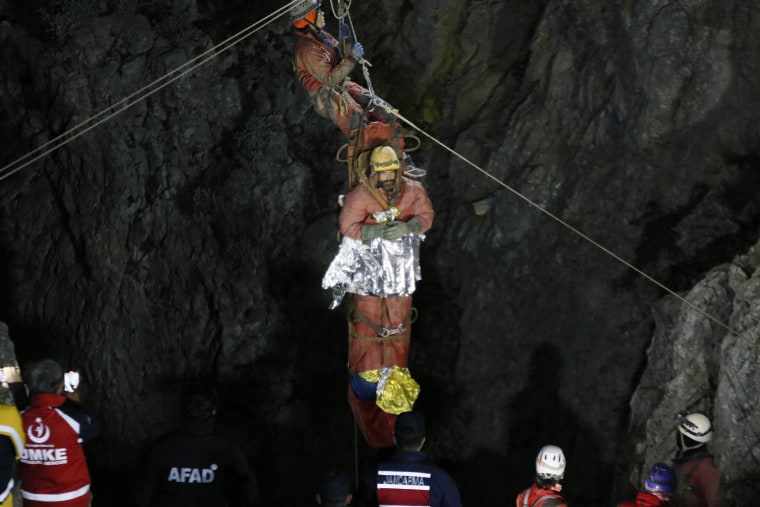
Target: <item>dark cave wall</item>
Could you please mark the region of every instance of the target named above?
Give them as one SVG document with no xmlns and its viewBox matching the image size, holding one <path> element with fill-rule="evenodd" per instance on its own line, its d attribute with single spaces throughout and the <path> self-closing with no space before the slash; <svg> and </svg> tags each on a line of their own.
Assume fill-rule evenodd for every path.
<svg viewBox="0 0 760 507">
<path fill-rule="evenodd" d="M 506 189 L 426 138 L 414 159 L 430 171 L 425 182 L 437 211 L 436 221 L 423 246 L 423 280 L 414 300 L 421 317 L 414 326 L 410 368 L 424 389 L 419 404 L 431 417 L 429 447 L 460 480 L 467 502 L 502 503 L 528 482 L 535 450 L 550 439 L 564 446 L 575 473 L 567 478 L 570 499 L 605 505 L 612 481 L 627 482 L 629 446 L 625 445 L 630 400 L 643 369 L 655 322 L 650 312 L 663 291 L 575 233 L 571 226 L 676 291 L 690 288 L 703 272 L 742 253 L 757 240 L 758 111 L 757 24 L 749 2 L 695 2 L 662 6 L 644 2 L 418 2 L 356 2 L 351 14 L 368 55 L 374 88 L 415 123 L 511 187 Z M 89 400 L 106 418 L 107 430 L 93 458 L 107 481 L 115 470 L 131 470 L 147 441 L 174 423 L 176 386 L 201 376 L 225 392 L 222 426 L 247 446 L 271 495 L 302 495 L 275 487 L 284 470 L 306 483 L 324 458 L 351 459 L 353 432 L 345 398 L 345 325 L 340 311 L 330 312 L 318 281 L 335 250 L 336 195 L 345 191 L 345 171 L 333 158 L 342 141 L 336 128 L 314 114 L 291 76 L 288 23 L 279 21 L 214 60 L 0 183 L 2 319 L 9 323 L 21 359 L 52 355 L 83 369 L 90 384 Z M 1 138 L 9 140 L 0 162 L 5 165 L 280 7 L 279 3 L 164 2 L 147 5 L 103 2 L 75 18 L 53 7 L 0 5 Z M 470 463 L 488 463 L 491 481 L 471 473 Z M 488 199 L 488 213 L 476 215 L 471 204 Z M 606 482 L 588 475 L 602 464 Z M 303 465 L 293 473 L 292 456 L 304 456 Z"/>
</svg>

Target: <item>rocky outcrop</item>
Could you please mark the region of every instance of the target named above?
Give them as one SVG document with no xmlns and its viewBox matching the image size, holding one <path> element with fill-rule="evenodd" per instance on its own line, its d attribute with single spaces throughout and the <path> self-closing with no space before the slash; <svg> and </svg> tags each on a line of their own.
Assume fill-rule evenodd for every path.
<svg viewBox="0 0 760 507">
<path fill-rule="evenodd" d="M 719 428 L 742 427 L 751 407 L 726 372 L 750 376 L 741 358 L 757 351 L 735 304 L 752 305 L 750 275 L 735 267 L 703 273 L 729 262 L 756 242 L 760 221 L 758 163 L 758 20 L 749 1 L 680 2 L 564 0 L 471 2 L 379 0 L 353 2 L 352 19 L 367 52 L 374 89 L 426 132 L 468 159 L 468 164 L 426 137 L 414 160 L 430 170 L 425 183 L 438 213 L 422 251 L 423 280 L 414 298 L 420 316 L 414 327 L 409 368 L 423 387 L 419 403 L 429 416 L 429 447 L 460 481 L 467 504 L 504 505 L 529 481 L 536 450 L 549 441 L 565 447 L 570 465 L 566 492 L 575 503 L 604 505 L 655 458 L 669 454 L 674 411 L 692 407 L 712 408 Z M 284 503 L 300 503 L 322 459 L 353 461 L 352 423 L 345 399 L 345 322 L 340 312 L 329 312 L 319 281 L 335 250 L 336 196 L 345 192 L 345 171 L 333 158 L 343 141 L 336 128 L 314 114 L 290 73 L 291 35 L 281 18 L 190 72 L 13 175 L 0 171 L 0 318 L 8 322 L 21 360 L 50 355 L 82 370 L 92 404 L 106 418 L 107 432 L 92 453 L 104 498 L 110 498 L 109 481 L 134 469 L 147 442 L 173 425 L 177 387 L 190 379 L 206 378 L 226 394 L 221 423 L 258 461 L 265 493 Z M 57 5 L 39 0 L 22 6 L 0 0 L 0 134 L 5 141 L 1 168 L 207 51 L 282 6 L 280 2 L 159 1 L 81 1 Z M 745 499 L 751 454 L 740 454 L 740 435 L 720 431 L 715 443 L 734 499 Z M 738 335 L 671 301 L 653 280 L 706 305 Z"/>
<path fill-rule="evenodd" d="M 673 434 L 676 414 L 698 411 L 708 414 L 714 422 L 715 435 L 709 446 L 727 480 L 729 505 L 746 505 L 752 502 L 752 485 L 756 477 L 758 445 L 757 440 L 759 424 L 756 407 L 756 395 L 759 375 L 757 362 L 759 329 L 758 314 L 758 289 L 760 278 L 760 244 L 756 244 L 747 254 L 738 256 L 731 262 L 713 269 L 681 299 L 670 296 L 657 305 L 655 333 L 647 354 L 648 361 L 631 403 L 631 435 L 637 467 L 631 478 L 638 484 L 650 465 L 657 461 L 666 461 L 675 454 L 676 444 Z"/>
</svg>

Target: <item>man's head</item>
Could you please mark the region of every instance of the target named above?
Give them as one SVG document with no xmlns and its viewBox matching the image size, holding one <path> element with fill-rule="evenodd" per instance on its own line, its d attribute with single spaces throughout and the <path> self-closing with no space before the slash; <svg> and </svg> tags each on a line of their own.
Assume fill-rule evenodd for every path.
<svg viewBox="0 0 760 507">
<path fill-rule="evenodd" d="M 348 505 L 352 498 L 352 486 L 351 481 L 347 473 L 340 469 L 333 467 L 318 478 L 316 499 L 318 504 L 327 507 L 336 507 Z"/>
<path fill-rule="evenodd" d="M 214 421 L 218 403 L 218 397 L 216 392 L 213 388 L 203 384 L 193 384 L 185 388 L 182 395 L 181 406 L 181 411 L 184 418 L 189 420 L 200 421 Z"/>
<path fill-rule="evenodd" d="M 695 412 L 684 415 L 679 415 L 678 420 L 677 444 L 679 449 L 683 451 L 699 448 L 711 440 L 713 435 L 713 428 L 710 419 L 702 413 Z"/>
<path fill-rule="evenodd" d="M 321 4 L 320 0 L 300 0 L 290 9 L 290 17 L 294 27 L 300 30 L 304 29 L 312 25 L 316 25 L 321 29 L 324 25 L 324 19 L 323 15 L 319 9 Z M 320 24 L 320 17 L 321 19 L 321 27 Z"/>
<path fill-rule="evenodd" d="M 663 463 L 655 463 L 648 472 L 647 477 L 644 483 L 644 487 L 645 491 L 658 497 L 663 500 L 668 500 L 676 488 L 676 475 L 674 470 L 669 466 Z"/>
<path fill-rule="evenodd" d="M 548 489 L 561 490 L 561 483 L 564 478 L 564 474 L 566 466 L 566 460 L 563 452 L 560 447 L 553 445 L 546 445 L 540 449 L 537 456 L 535 465 L 536 475 L 536 481 L 539 486 Z"/>
<path fill-rule="evenodd" d="M 396 420 L 394 430 L 394 435 L 396 443 L 398 449 L 404 451 L 417 451 L 421 449 L 424 443 L 426 430 L 424 415 L 419 412 L 411 411 L 399 414 Z"/>
<path fill-rule="evenodd" d="M 51 359 L 44 359 L 39 361 L 28 363 L 23 370 L 23 378 L 31 394 L 60 394 L 63 389 L 64 371 L 60 364 Z"/>
<path fill-rule="evenodd" d="M 375 184 L 378 188 L 382 188 L 389 195 L 393 194 L 397 189 L 397 183 L 401 175 L 401 166 L 398 156 L 393 148 L 389 146 L 379 146 L 374 149 L 370 156 L 370 167 L 372 172 L 372 176 L 375 180 Z"/>
</svg>

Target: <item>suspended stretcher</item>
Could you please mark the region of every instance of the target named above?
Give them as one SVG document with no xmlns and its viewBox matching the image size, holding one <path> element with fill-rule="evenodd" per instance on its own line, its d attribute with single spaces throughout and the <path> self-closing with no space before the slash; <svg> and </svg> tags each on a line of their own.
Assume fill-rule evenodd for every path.
<svg viewBox="0 0 760 507">
<path fill-rule="evenodd" d="M 338 151 L 336 158 L 339 162 L 346 163 L 348 170 L 348 190 L 353 188 L 361 181 L 366 181 L 369 165 L 369 157 L 372 150 L 376 147 L 385 145 L 393 147 L 400 160 L 405 160 L 407 154 L 417 150 L 420 145 L 420 139 L 415 135 L 397 125 L 376 121 L 371 121 L 364 125 L 351 131 L 349 142 L 341 147 Z"/>
<path fill-rule="evenodd" d="M 335 308 L 348 294 L 348 365 L 349 383 L 347 393 L 348 401 L 358 426 L 370 447 L 377 448 L 394 446 L 393 429 L 397 414 L 411 410 L 421 390 L 408 371 L 408 357 L 413 323 L 416 318 L 416 311 L 413 307 L 412 294 L 420 277 L 419 260 L 420 237 L 409 235 L 398 241 L 389 242 L 379 238 L 364 242 L 344 237 L 338 254 L 325 274 L 322 285 L 332 290 L 334 298 L 331 308 Z M 398 126 L 377 122 L 371 122 L 352 132 L 349 143 L 341 147 L 336 158 L 348 166 L 348 190 L 362 184 L 388 211 L 389 205 L 369 182 L 369 160 L 371 151 L 380 146 L 391 146 L 402 161 L 405 146 L 411 146 L 413 152 L 419 145 L 419 139 L 405 134 Z M 387 266 L 398 266 L 397 271 L 389 270 Z"/>
</svg>

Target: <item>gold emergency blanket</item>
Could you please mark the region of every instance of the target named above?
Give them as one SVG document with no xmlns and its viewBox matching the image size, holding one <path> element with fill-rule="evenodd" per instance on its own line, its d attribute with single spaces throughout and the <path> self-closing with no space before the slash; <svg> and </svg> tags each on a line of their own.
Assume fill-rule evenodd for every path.
<svg viewBox="0 0 760 507">
<path fill-rule="evenodd" d="M 377 383 L 376 391 L 377 395 L 376 403 L 385 413 L 396 414 L 411 411 L 420 391 L 420 385 L 412 378 L 408 369 L 395 366 L 374 370 L 369 370 L 358 374 L 370 383 Z"/>
</svg>

